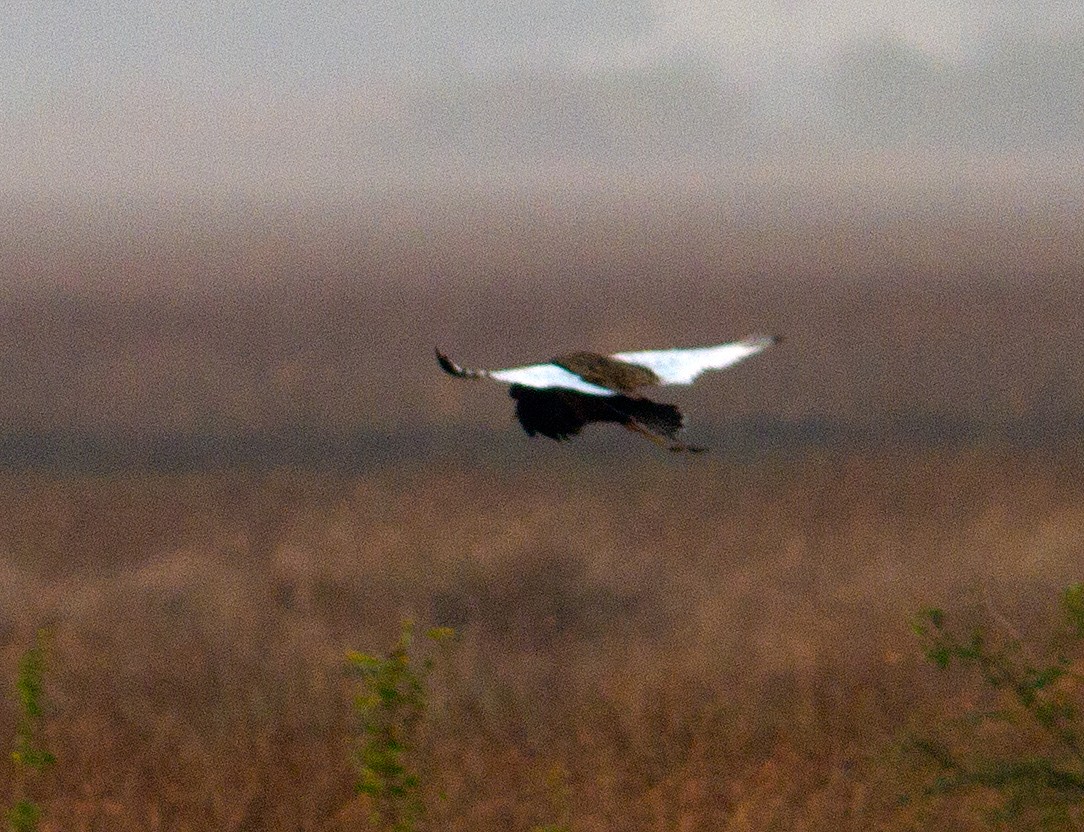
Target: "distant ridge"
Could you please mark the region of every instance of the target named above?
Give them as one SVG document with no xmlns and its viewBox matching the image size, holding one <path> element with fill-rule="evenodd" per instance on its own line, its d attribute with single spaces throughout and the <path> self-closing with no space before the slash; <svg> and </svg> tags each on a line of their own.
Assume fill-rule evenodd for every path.
<svg viewBox="0 0 1084 832">
<path fill-rule="evenodd" d="M 529 453 L 533 458 L 546 453 L 562 454 L 561 447 L 530 448 L 518 433 L 456 426 L 389 434 L 365 429 L 331 434 L 300 426 L 262 432 L 234 432 L 168 433 L 138 436 L 123 433 L 53 432 L 0 432 L 0 472 L 30 471 L 78 474 L 102 474 L 135 471 L 165 473 L 191 473 L 245 468 L 259 470 L 282 468 L 318 471 L 361 472 L 387 467 L 467 459 L 494 465 Z M 772 418 L 755 418 L 715 425 L 698 425 L 701 432 L 713 441 L 712 457 L 741 460 L 832 450 L 948 449 L 991 444 L 1020 449 L 1051 448 L 1084 441 L 1084 415 L 1050 416 L 989 423 L 969 422 L 942 415 L 910 414 L 862 424 L 824 419 L 783 420 Z M 601 439 L 578 450 L 579 455 L 619 459 L 643 457 L 628 447 Z"/>
</svg>

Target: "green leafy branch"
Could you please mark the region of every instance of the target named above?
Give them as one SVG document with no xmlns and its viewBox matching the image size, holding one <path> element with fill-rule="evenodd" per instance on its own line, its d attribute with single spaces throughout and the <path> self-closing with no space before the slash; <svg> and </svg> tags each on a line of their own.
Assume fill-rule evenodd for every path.
<svg viewBox="0 0 1084 832">
<path fill-rule="evenodd" d="M 412 657 L 413 625 L 408 619 L 403 625 L 397 644 L 388 654 L 382 657 L 352 651 L 347 654 L 347 670 L 361 682 L 360 689 L 354 700 L 354 709 L 359 721 L 360 737 L 352 756 L 357 775 L 356 790 L 372 799 L 374 823 L 381 824 L 395 832 L 413 832 L 423 820 L 425 810 L 422 794 L 422 781 L 417 764 L 419 737 L 428 706 L 426 682 L 434 666 L 432 657 L 416 663 Z M 439 645 L 446 645 L 455 637 L 451 628 L 433 628 L 426 633 L 427 639 Z"/>
<path fill-rule="evenodd" d="M 56 757 L 43 746 L 41 738 L 42 725 L 46 711 L 44 680 L 49 639 L 48 631 L 40 630 L 37 635 L 34 646 L 26 651 L 19 662 L 15 688 L 19 714 L 11 759 L 14 764 L 17 800 L 7 814 L 8 823 L 12 832 L 36 832 L 41 818 L 41 808 L 30 796 L 32 781 L 56 762 Z"/>
<path fill-rule="evenodd" d="M 926 609 L 912 625 L 927 659 L 942 671 L 955 665 L 976 673 L 984 689 L 993 695 L 1000 706 L 989 711 L 973 707 L 961 723 L 971 733 L 970 742 L 949 743 L 927 738 L 913 738 L 908 746 L 935 770 L 924 792 L 929 795 L 943 795 L 978 788 L 990 789 L 1003 799 L 997 817 L 1003 820 L 1037 816 L 1047 828 L 1072 828 L 1074 808 L 1084 803 L 1084 760 L 1079 707 L 1082 679 L 1073 662 L 1084 642 L 1084 584 L 1073 584 L 1061 594 L 1061 619 L 1042 658 L 1034 657 L 1015 636 L 1005 637 L 994 628 L 976 626 L 964 637 L 949 629 L 946 615 L 942 609 Z M 973 735 L 982 725 L 993 722 L 1014 726 L 1016 739 L 1030 738 L 1029 753 L 998 753 Z"/>
</svg>

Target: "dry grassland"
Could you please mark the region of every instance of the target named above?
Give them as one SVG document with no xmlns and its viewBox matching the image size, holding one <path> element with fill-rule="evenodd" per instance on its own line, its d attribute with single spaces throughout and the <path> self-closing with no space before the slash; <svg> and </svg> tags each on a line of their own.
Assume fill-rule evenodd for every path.
<svg viewBox="0 0 1084 832">
<path fill-rule="evenodd" d="M 939 674 L 923 662 L 907 622 L 926 603 L 968 615 L 992 608 L 1028 636 L 1045 628 L 1056 591 L 1082 576 L 1084 545 L 1084 459 L 1080 447 L 1025 454 L 995 449 L 811 456 L 746 464 L 650 458 L 637 467 L 590 467 L 562 454 L 543 470 L 389 469 L 355 478 L 287 472 L 60 479 L 28 474 L 0 478 L 0 675 L 8 681 L 38 626 L 52 627 L 47 741 L 60 760 L 40 785 L 46 830 L 328 830 L 366 828 L 366 807 L 353 795 L 348 753 L 355 730 L 342 658 L 349 647 L 381 652 L 394 641 L 403 617 L 457 628 L 459 643 L 437 673 L 426 741 L 432 829 L 523 831 L 567 817 L 572 830 L 966 830 L 983 828 L 983 793 L 964 800 L 915 798 L 922 780 L 899 752 L 902 738 L 966 707 L 976 691 L 963 675 Z M 0 734 L 13 735 L 16 713 L 9 697 L 0 709 Z M 3 767 L 0 800 L 10 803 L 11 771 Z"/>
</svg>

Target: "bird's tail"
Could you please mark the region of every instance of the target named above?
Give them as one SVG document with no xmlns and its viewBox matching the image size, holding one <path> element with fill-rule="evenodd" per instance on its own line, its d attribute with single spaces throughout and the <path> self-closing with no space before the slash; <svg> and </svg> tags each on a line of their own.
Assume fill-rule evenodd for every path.
<svg viewBox="0 0 1084 832">
<path fill-rule="evenodd" d="M 648 399 L 620 397 L 611 403 L 625 417 L 622 421 L 625 427 L 630 431 L 641 435 L 658 445 L 676 453 L 703 453 L 707 448 L 686 444 L 677 440 L 677 436 L 684 427 L 684 416 L 678 407 L 672 404 L 655 402 Z"/>
<path fill-rule="evenodd" d="M 644 398 L 620 397 L 613 405 L 629 418 L 653 433 L 673 440 L 682 429 L 684 424 L 684 417 L 681 411 L 676 405 L 656 402 Z"/>
</svg>

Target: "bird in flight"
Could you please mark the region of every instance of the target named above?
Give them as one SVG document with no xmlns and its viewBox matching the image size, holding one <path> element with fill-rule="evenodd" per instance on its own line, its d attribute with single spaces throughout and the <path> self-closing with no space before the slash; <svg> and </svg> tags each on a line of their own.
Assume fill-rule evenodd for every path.
<svg viewBox="0 0 1084 832">
<path fill-rule="evenodd" d="M 641 388 L 660 385 L 689 385 L 705 371 L 727 368 L 781 341 L 780 336 L 751 336 L 742 340 L 716 346 L 616 353 L 608 356 L 589 352 L 575 352 L 562 355 L 544 363 L 496 370 L 470 369 L 456 364 L 437 348 L 436 355 L 439 365 L 448 374 L 465 379 L 488 379 L 509 385 L 509 394 L 515 401 L 516 416 L 528 436 L 542 435 L 560 441 L 578 435 L 586 424 L 600 422 L 616 423 L 673 452 L 698 453 L 706 449 L 681 442 L 678 437 L 684 425 L 684 417 L 677 405 L 656 402 L 636 394 Z"/>
</svg>

